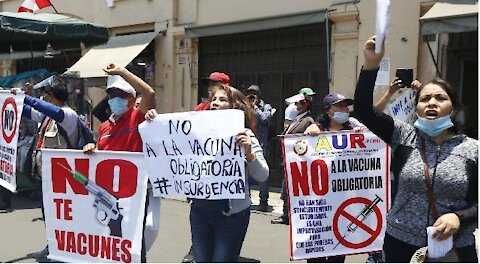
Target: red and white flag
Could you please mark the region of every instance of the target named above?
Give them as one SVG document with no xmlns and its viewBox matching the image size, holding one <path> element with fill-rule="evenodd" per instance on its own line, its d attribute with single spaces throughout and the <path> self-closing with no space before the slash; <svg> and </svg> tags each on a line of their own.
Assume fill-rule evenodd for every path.
<svg viewBox="0 0 480 264">
<path fill-rule="evenodd" d="M 45 8 L 49 6 L 52 6 L 51 2 L 48 0 L 25 0 L 21 6 L 19 7 L 18 12 L 33 12 L 43 8 Z"/>
</svg>

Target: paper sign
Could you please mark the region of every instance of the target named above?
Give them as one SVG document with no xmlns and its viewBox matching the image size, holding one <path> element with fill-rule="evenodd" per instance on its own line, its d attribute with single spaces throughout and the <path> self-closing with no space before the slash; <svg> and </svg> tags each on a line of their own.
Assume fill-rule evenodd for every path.
<svg viewBox="0 0 480 264">
<path fill-rule="evenodd" d="M 151 122 L 143 122 L 139 127 L 139 131 L 142 136 L 146 167 L 150 177 L 154 195 L 164 197 L 183 197 L 203 199 L 245 199 L 245 167 L 244 151 L 236 142 L 236 135 L 244 130 L 244 113 L 240 110 L 227 109 L 229 110 L 201 111 L 163 114 L 159 115 Z"/>
</svg>

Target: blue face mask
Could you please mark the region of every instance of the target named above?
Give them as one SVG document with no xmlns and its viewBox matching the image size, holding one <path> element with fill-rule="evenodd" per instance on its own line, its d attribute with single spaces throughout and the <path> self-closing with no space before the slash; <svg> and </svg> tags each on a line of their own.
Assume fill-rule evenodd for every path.
<svg viewBox="0 0 480 264">
<path fill-rule="evenodd" d="M 334 112 L 334 115 L 330 118 L 336 122 L 340 124 L 342 124 L 346 123 L 349 119 L 349 113 L 347 112 Z"/>
<path fill-rule="evenodd" d="M 418 118 L 414 124 L 414 127 L 418 128 L 418 129 L 431 137 L 435 137 L 441 133 L 445 130 L 454 126 L 454 125 L 451 120 L 451 116 L 449 115 L 444 116 L 439 118 L 433 119 L 432 120 L 421 117 L 417 115 Z"/>
<path fill-rule="evenodd" d="M 108 103 L 112 112 L 117 116 L 120 116 L 127 112 L 128 108 L 128 99 L 126 99 L 118 97 L 115 97 L 108 100 Z"/>
</svg>

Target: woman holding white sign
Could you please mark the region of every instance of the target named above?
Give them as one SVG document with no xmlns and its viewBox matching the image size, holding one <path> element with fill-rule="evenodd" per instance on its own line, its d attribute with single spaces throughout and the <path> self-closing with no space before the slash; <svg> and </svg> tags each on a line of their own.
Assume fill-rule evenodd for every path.
<svg viewBox="0 0 480 264">
<path fill-rule="evenodd" d="M 383 49 L 379 54 L 375 53 L 375 37 L 371 37 L 364 45 L 365 62 L 359 77 L 355 94 L 355 111 L 367 127 L 392 147 L 394 158 L 391 165 L 395 181 L 392 207 L 387 216 L 387 226 L 383 248 L 386 262 L 409 262 L 415 251 L 427 244 L 426 227 L 431 226 L 435 227 L 431 238 L 439 241 L 453 238 L 453 246 L 461 262 L 478 263 L 473 232 L 477 228 L 478 210 L 478 141 L 458 133 L 451 119 L 460 109 L 461 105 L 455 91 L 444 80 L 434 80 L 421 87 L 416 96 L 416 109 L 418 120 L 412 125 L 393 119 L 373 107 L 372 96 L 379 63 L 383 56 Z"/>
<path fill-rule="evenodd" d="M 190 220 L 192 239 L 193 253 L 196 262 L 237 262 L 246 233 L 250 217 L 250 209 L 251 201 L 249 196 L 245 195 L 245 199 L 225 200 L 212 200 L 192 199 L 190 215 Z M 255 181 L 260 182 L 266 181 L 269 175 L 269 169 L 259 142 L 254 133 L 256 117 L 250 103 L 243 93 L 232 87 L 225 85 L 217 84 L 218 89 L 212 97 L 210 101 L 210 110 L 235 109 L 243 110 L 245 114 L 245 121 L 247 129 L 237 135 L 236 140 L 237 144 L 243 147 L 246 160 L 246 177 L 251 176 Z M 150 109 L 145 116 L 147 120 L 153 120 L 157 114 L 156 110 Z M 249 193 L 248 184 L 245 184 L 245 194 Z"/>
</svg>

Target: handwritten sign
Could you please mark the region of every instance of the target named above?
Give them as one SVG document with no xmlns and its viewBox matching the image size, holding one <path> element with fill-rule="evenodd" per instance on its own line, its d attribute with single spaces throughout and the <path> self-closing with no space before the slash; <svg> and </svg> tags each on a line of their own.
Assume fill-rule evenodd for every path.
<svg viewBox="0 0 480 264">
<path fill-rule="evenodd" d="M 176 196 L 204 199 L 245 199 L 245 164 L 244 151 L 236 142 L 236 136 L 239 132 L 244 131 L 244 114 L 241 110 L 222 110 L 160 114 L 152 121 L 143 123 L 138 127 L 144 143 L 143 147 L 147 169 L 155 196 L 169 197 Z"/>
<path fill-rule="evenodd" d="M 143 168 L 143 155 L 139 153 L 110 151 L 98 151 L 93 155 L 86 155 L 80 150 L 64 150 L 42 149 L 42 179 L 43 200 L 45 211 L 45 220 L 50 259 L 63 262 L 119 262 L 123 263 L 140 262 L 145 201 L 148 178 Z"/>
<path fill-rule="evenodd" d="M 347 131 L 327 133 L 316 136 L 290 136 L 282 138 L 285 155 L 285 168 L 289 193 L 290 211 L 291 259 L 295 260 L 378 251 L 382 249 L 386 213 L 389 206 L 389 148 L 382 140 L 370 132 L 357 133 Z"/>
<path fill-rule="evenodd" d="M 394 101 L 388 106 L 392 117 L 399 120 L 412 124 L 417 120 L 415 102 L 416 91 L 413 89 L 409 89 L 401 95 Z"/>
</svg>

